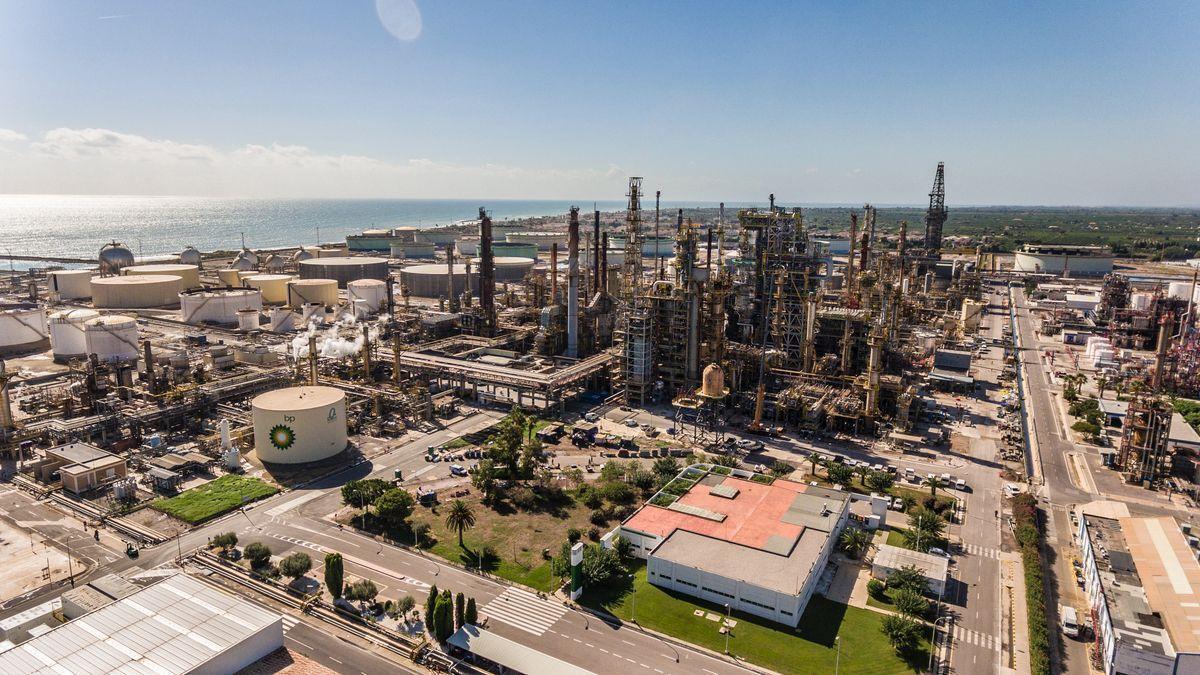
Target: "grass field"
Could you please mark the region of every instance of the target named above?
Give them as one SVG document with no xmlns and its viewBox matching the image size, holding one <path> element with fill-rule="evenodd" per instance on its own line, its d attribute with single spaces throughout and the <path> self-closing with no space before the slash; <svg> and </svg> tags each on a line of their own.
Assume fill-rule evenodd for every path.
<svg viewBox="0 0 1200 675">
<path fill-rule="evenodd" d="M 838 658 L 835 637 L 841 636 L 840 672 L 879 675 L 919 672 L 929 658 L 925 640 L 907 659 L 898 657 L 878 628 L 885 615 L 831 601 L 814 594 L 796 629 L 735 612 L 732 617 L 738 621 L 729 638 L 729 652 L 751 663 L 783 673 L 832 673 Z M 638 564 L 633 579 L 595 591 L 587 591 L 580 600 L 584 604 L 605 610 L 626 621 L 632 621 L 635 594 L 638 624 L 720 652 L 724 650 L 726 637 L 718 632 L 721 623 L 693 615 L 696 608 L 723 615 L 725 610 L 717 605 L 655 587 L 647 582 L 644 564 Z"/>
<path fill-rule="evenodd" d="M 188 490 L 174 497 L 155 501 L 150 506 L 155 509 L 191 524 L 197 524 L 228 512 L 245 504 L 278 493 L 278 488 L 257 478 L 232 474 L 227 474 L 208 483 Z"/>
<path fill-rule="evenodd" d="M 903 548 L 908 548 L 903 534 L 908 528 L 893 527 L 889 527 L 886 543 L 888 545 Z M 947 550 L 948 542 L 943 536 L 934 540 L 931 545 Z"/>
<path fill-rule="evenodd" d="M 445 526 L 446 502 L 431 508 L 418 507 L 409 521 L 415 524 L 419 522 L 430 525 L 430 534 L 436 541 L 428 550 L 445 559 L 471 567 L 479 566 L 478 554 L 483 548 L 490 547 L 496 557 L 483 560 L 483 569 L 504 578 L 539 590 L 551 591 L 555 583 L 550 571 L 549 561 L 543 558 L 542 551 L 548 548 L 553 556 L 567 539 L 567 531 L 574 526 L 585 533 L 591 526 L 589 519 L 590 510 L 582 505 L 570 502 L 534 511 L 517 510 L 503 506 L 497 511 L 482 504 L 476 491 L 472 489 L 464 499 L 472 508 L 477 520 L 476 526 L 464 532 L 465 550 L 459 547 L 456 533 Z"/>
</svg>

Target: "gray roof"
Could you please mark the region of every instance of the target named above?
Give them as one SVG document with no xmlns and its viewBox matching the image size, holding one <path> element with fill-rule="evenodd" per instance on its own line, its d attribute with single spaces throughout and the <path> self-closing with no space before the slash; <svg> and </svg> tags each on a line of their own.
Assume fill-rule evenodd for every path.
<svg viewBox="0 0 1200 675">
<path fill-rule="evenodd" d="M 897 569 L 907 566 L 913 566 L 920 570 L 927 578 L 946 580 L 949 564 L 948 560 L 944 557 L 884 544 L 879 546 L 873 560 L 873 564 L 888 569 Z"/>
<path fill-rule="evenodd" d="M 11 675 L 63 673 L 155 672 L 160 673 L 188 673 L 202 666 L 215 657 L 274 624 L 282 624 L 281 616 L 183 574 L 177 574 L 91 613 L 69 622 L 0 654 L 0 673 Z"/>
<path fill-rule="evenodd" d="M 545 673 L 555 673 L 555 675 L 594 675 L 594 673 L 483 629 L 467 623 L 447 640 L 450 644 L 483 657 L 508 669 L 530 674 Z"/>
<path fill-rule="evenodd" d="M 814 567 L 830 536 L 829 532 L 806 527 L 794 543 L 779 537 L 773 537 L 767 541 L 768 550 L 754 548 L 681 529 L 677 529 L 652 551 L 651 555 L 655 558 L 680 564 L 758 587 L 790 595 L 798 595 L 809 576 L 816 571 Z"/>
<path fill-rule="evenodd" d="M 86 443 L 70 443 L 48 449 L 47 454 L 52 453 L 71 463 L 85 463 L 96 460 L 113 457 L 112 454 Z"/>
</svg>

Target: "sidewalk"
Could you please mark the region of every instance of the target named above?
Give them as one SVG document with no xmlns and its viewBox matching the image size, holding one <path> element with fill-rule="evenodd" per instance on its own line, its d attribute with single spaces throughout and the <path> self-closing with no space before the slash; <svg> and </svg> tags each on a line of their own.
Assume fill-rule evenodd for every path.
<svg viewBox="0 0 1200 675">
<path fill-rule="evenodd" d="M 1001 626 L 1005 630 L 1002 638 L 1001 673 L 1027 673 L 1031 670 L 1028 649 L 1028 612 L 1025 591 L 1023 567 L 1019 554 L 1007 552 L 1001 560 L 1002 588 L 1001 608 L 1002 616 Z"/>
</svg>

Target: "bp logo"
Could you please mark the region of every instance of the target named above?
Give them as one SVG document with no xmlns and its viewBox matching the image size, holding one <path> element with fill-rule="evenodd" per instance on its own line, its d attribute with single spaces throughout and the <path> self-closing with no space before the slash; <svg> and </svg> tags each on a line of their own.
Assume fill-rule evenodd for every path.
<svg viewBox="0 0 1200 675">
<path fill-rule="evenodd" d="M 269 433 L 269 439 L 271 444 L 278 449 L 282 450 L 286 450 L 294 444 L 295 434 L 293 430 L 288 426 L 281 424 L 272 427 Z"/>
</svg>

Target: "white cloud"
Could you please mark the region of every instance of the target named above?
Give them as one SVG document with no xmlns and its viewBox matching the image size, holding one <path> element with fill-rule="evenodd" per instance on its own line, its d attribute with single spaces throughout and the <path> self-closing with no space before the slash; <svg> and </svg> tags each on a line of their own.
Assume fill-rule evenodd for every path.
<svg viewBox="0 0 1200 675">
<path fill-rule="evenodd" d="M 304 145 L 275 143 L 251 144 L 230 150 L 207 144 L 158 139 L 101 128 L 58 128 L 45 132 L 41 139 L 0 155 L 0 170 L 19 179 L 5 191 L 37 193 L 162 194 L 208 196 L 407 197 L 452 198 L 466 195 L 497 198 L 562 197 L 613 192 L 624 182 L 624 172 L 616 164 L 601 168 L 530 168 L 491 163 L 471 165 L 426 158 L 391 161 L 360 155 L 320 153 Z M 0 132 L 0 139 L 25 140 L 22 134 Z"/>
<path fill-rule="evenodd" d="M 26 135 L 11 129 L 0 128 L 0 142 L 15 142 L 24 141 L 27 139 Z"/>
</svg>

